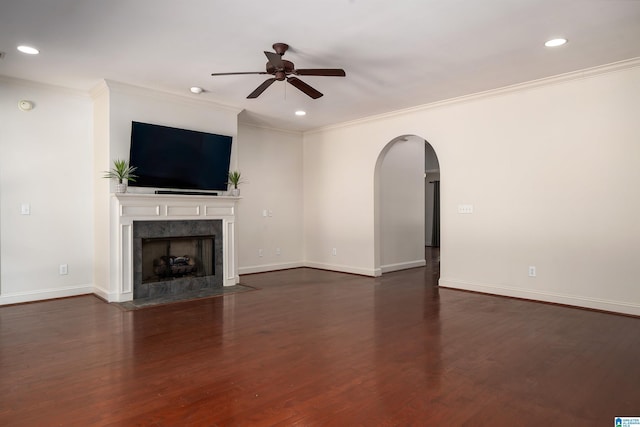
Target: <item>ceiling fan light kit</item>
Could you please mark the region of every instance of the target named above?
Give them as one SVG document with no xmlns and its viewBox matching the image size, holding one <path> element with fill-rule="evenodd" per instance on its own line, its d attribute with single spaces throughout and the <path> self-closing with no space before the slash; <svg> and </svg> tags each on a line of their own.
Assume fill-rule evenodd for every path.
<svg viewBox="0 0 640 427">
<path fill-rule="evenodd" d="M 294 64 L 290 61 L 281 58 L 290 47 L 284 43 L 276 43 L 272 46 L 275 52 L 263 51 L 268 60 L 266 67 L 266 71 L 260 72 L 240 72 L 218 73 L 212 73 L 212 76 L 237 75 L 250 74 L 268 74 L 274 76 L 265 81 L 246 97 L 252 99 L 256 98 L 262 94 L 268 87 L 276 81 L 286 81 L 313 99 L 321 98 L 323 94 L 295 76 L 324 76 L 345 77 L 347 73 L 342 69 L 296 69 Z"/>
</svg>

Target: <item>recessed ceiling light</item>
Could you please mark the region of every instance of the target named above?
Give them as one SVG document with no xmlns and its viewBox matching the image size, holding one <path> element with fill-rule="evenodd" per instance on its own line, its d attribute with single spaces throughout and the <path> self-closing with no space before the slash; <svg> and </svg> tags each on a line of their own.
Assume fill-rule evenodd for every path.
<svg viewBox="0 0 640 427">
<path fill-rule="evenodd" d="M 555 38 L 557 39 L 552 39 L 547 41 L 545 44 L 546 47 L 556 47 L 564 45 L 566 42 L 567 44 L 567 40 L 563 38 Z"/>
<path fill-rule="evenodd" d="M 201 87 L 197 87 L 195 86 L 190 88 L 190 91 L 195 94 L 199 94 L 203 92 L 204 91 Z"/>
<path fill-rule="evenodd" d="M 306 112 L 302 110 L 299 110 L 295 112 L 295 115 L 300 116 L 305 116 L 306 114 Z"/>
<path fill-rule="evenodd" d="M 24 45 L 21 45 L 17 47 L 18 50 L 23 53 L 33 55 L 39 54 L 39 50 L 33 47 Z"/>
</svg>

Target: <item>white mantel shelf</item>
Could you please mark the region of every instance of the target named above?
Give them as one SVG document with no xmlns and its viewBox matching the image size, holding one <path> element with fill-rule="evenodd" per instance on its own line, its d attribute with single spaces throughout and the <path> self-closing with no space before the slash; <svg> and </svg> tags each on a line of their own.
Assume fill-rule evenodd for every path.
<svg viewBox="0 0 640 427">
<path fill-rule="evenodd" d="M 228 196 L 182 195 L 125 193 L 121 194 L 113 194 L 111 198 L 110 227 L 113 244 L 111 250 L 111 278 L 117 283 L 112 283 L 108 298 L 110 302 L 132 301 L 133 297 L 133 221 L 170 220 L 223 220 L 223 286 L 233 286 L 239 282 L 237 259 L 237 239 L 235 228 L 236 205 L 240 198 Z"/>
</svg>

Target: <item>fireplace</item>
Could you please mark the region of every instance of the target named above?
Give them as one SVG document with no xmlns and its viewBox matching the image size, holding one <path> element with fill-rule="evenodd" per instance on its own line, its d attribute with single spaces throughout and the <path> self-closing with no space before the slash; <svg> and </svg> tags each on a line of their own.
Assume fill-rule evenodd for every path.
<svg viewBox="0 0 640 427">
<path fill-rule="evenodd" d="M 239 282 L 237 259 L 237 239 L 235 225 L 236 207 L 240 200 L 238 197 L 197 195 L 166 195 L 134 193 L 112 194 L 108 218 L 110 223 L 108 235 L 98 235 L 97 239 L 104 240 L 107 244 L 96 244 L 96 259 L 106 259 L 107 263 L 96 265 L 96 293 L 109 302 L 124 302 L 133 300 L 135 287 L 135 298 L 171 292 L 187 292 L 205 287 L 232 286 Z M 143 284 L 142 257 L 142 239 L 172 239 L 171 250 L 166 256 L 184 257 L 184 248 L 178 247 L 177 252 L 172 249 L 183 238 L 207 238 L 212 235 L 213 253 L 213 275 L 206 274 L 204 278 L 178 274 L 174 277 L 147 283 L 146 276 Z M 178 262 L 189 264 L 189 260 L 182 259 Z M 197 253 L 191 256 L 199 258 Z M 134 223 L 136 230 L 134 238 Z"/>
<path fill-rule="evenodd" d="M 175 295 L 198 291 L 209 288 L 223 288 L 222 267 L 222 220 L 171 220 L 169 221 L 133 221 L 133 299 L 152 298 L 167 295 Z"/>
</svg>

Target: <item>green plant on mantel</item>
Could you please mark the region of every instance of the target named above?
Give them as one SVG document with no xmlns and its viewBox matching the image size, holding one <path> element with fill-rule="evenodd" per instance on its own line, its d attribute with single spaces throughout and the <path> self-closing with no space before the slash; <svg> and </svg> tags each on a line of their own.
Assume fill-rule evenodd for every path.
<svg viewBox="0 0 640 427">
<path fill-rule="evenodd" d="M 113 179 L 117 179 L 119 184 L 123 184 L 123 180 L 135 182 L 137 177 L 133 172 L 138 168 L 130 166 L 126 160 L 116 159 L 113 162 L 114 167 L 110 170 L 106 172 L 103 178 Z"/>
<path fill-rule="evenodd" d="M 239 184 L 243 182 L 241 179 L 241 172 L 237 171 L 230 171 L 228 175 L 228 184 L 233 185 L 234 189 L 237 189 Z"/>
</svg>

